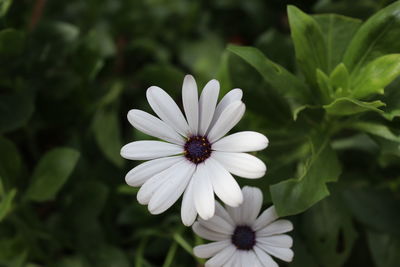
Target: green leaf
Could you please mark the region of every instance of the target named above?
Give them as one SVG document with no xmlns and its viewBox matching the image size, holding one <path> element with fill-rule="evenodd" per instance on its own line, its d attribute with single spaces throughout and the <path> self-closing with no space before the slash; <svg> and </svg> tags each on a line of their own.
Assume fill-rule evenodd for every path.
<svg viewBox="0 0 400 267">
<path fill-rule="evenodd" d="M 58 192 L 64 184 L 74 169 L 79 157 L 79 152 L 74 149 L 68 148 L 55 148 L 44 155 L 39 162 L 34 171 L 31 182 L 26 194 L 28 199 L 41 202 L 54 199 Z"/>
<path fill-rule="evenodd" d="M 351 78 L 352 96 L 355 98 L 359 99 L 367 97 L 373 94 L 384 94 L 384 88 L 400 75 L 400 54 L 392 54 L 377 58 L 369 63 L 358 72 L 354 73 Z"/>
<path fill-rule="evenodd" d="M 28 93 L 22 93 L 18 93 L 6 94 L 0 95 L 0 134 L 3 133 L 12 131 L 17 129 L 25 125 L 30 118 L 34 110 L 34 102 L 33 97 Z"/>
<path fill-rule="evenodd" d="M 364 112 L 371 111 L 382 113 L 383 111 L 377 108 L 380 107 L 385 106 L 384 102 L 379 101 L 367 102 L 363 102 L 355 99 L 343 97 L 344 98 L 338 98 L 328 105 L 323 106 L 327 113 L 333 115 L 343 116 L 352 115 Z"/>
<path fill-rule="evenodd" d="M 10 7 L 13 1 L 14 0 L 0 0 L 0 18 L 4 17 L 7 14 L 8 10 Z"/>
<path fill-rule="evenodd" d="M 276 91 L 285 97 L 291 107 L 293 118 L 296 119 L 299 112 L 314 101 L 309 90 L 305 84 L 295 76 L 286 70 L 286 69 L 270 60 L 256 48 L 250 47 L 244 47 L 232 45 L 228 45 L 228 50 L 239 56 L 259 72 L 267 83 L 271 85 Z"/>
<path fill-rule="evenodd" d="M 386 126 L 378 123 L 370 122 L 364 122 L 358 121 L 360 122 L 355 122 L 350 124 L 349 126 L 350 128 L 359 130 L 374 135 L 393 141 L 398 142 L 400 143 L 400 136 L 396 135 Z"/>
<path fill-rule="evenodd" d="M 0 31 L 0 55 L 6 57 L 19 55 L 22 51 L 24 47 L 25 36 L 24 32 L 15 30 L 15 29 L 8 28 Z"/>
<path fill-rule="evenodd" d="M 1 200 L 0 205 L 0 222 L 5 218 L 10 211 L 11 211 L 14 198 L 17 192 L 16 189 L 13 189 L 7 193 Z"/>
<path fill-rule="evenodd" d="M 329 77 L 330 85 L 334 88 L 335 94 L 336 97 L 341 96 L 347 96 L 350 88 L 350 76 L 346 67 L 343 63 L 340 63 L 331 73 Z"/>
<path fill-rule="evenodd" d="M 118 115 L 116 111 L 112 109 L 108 109 L 104 108 L 99 110 L 96 114 L 93 121 L 93 131 L 96 141 L 104 155 L 114 164 L 119 167 L 123 166 L 124 162 L 120 155 L 120 150 L 122 146 L 119 121 L 118 120 Z"/>
<path fill-rule="evenodd" d="M 355 33 L 361 25 L 361 20 L 356 19 L 344 16 L 333 14 L 325 14 L 321 15 L 314 15 L 313 17 L 317 22 L 320 27 L 322 34 L 326 44 L 327 60 L 327 73 L 331 72 L 333 68 L 342 62 L 343 56 L 351 40 Z"/>
<path fill-rule="evenodd" d="M 368 188 L 349 188 L 344 191 L 344 198 L 346 201 L 346 205 L 351 211 L 356 219 L 360 222 L 375 230 L 400 235 L 400 215 L 398 208 L 400 205 L 400 201 L 394 197 L 394 196 L 389 190 L 379 190 Z"/>
<path fill-rule="evenodd" d="M 20 173 L 22 165 L 21 161 L 21 157 L 19 152 L 16 146 L 10 141 L 4 137 L 0 136 L 0 175 L 5 181 L 5 187 L 10 186 L 9 182 L 16 181 Z"/>
<path fill-rule="evenodd" d="M 321 29 L 318 24 L 314 19 L 314 18 L 306 14 L 296 7 L 294 6 L 288 6 L 287 11 L 291 30 L 291 34 L 295 47 L 296 57 L 299 67 L 310 84 L 316 84 L 316 69 L 318 68 L 325 72 L 328 70 L 327 51 L 325 41 Z"/>
<path fill-rule="evenodd" d="M 400 1 L 397 1 L 381 10 L 366 21 L 359 29 L 352 40 L 344 56 L 344 63 L 350 71 L 356 73 L 364 66 L 371 61 L 381 56 L 394 53 L 400 53 L 400 18 L 399 14 L 400 10 Z"/>
<path fill-rule="evenodd" d="M 397 267 L 400 261 L 400 237 L 388 234 L 369 231 L 367 234 L 370 251 L 376 267 Z"/>
<path fill-rule="evenodd" d="M 270 190 L 271 192 L 272 200 L 277 210 L 278 216 L 284 216 L 297 214 L 306 210 L 329 194 L 326 183 L 336 181 L 341 173 L 341 166 L 337 158 L 336 154 L 329 145 L 328 140 L 320 137 L 315 137 L 311 142 L 311 156 L 305 163 L 304 167 L 298 178 L 291 179 L 272 185 Z"/>
<path fill-rule="evenodd" d="M 351 214 L 345 209 L 343 204 L 337 196 L 334 193 L 333 195 L 321 201 L 303 215 L 303 222 L 302 226 L 303 234 L 305 238 L 307 246 L 319 264 L 318 266 L 334 267 L 338 267 L 342 266 L 350 255 L 357 236 L 357 234 L 353 226 Z"/>
<path fill-rule="evenodd" d="M 329 78 L 322 70 L 318 69 L 317 68 L 316 75 L 317 83 L 319 87 L 321 92 L 325 99 L 323 100 L 330 102 L 330 99 L 334 97 L 334 91 L 331 85 L 331 83 Z"/>
</svg>

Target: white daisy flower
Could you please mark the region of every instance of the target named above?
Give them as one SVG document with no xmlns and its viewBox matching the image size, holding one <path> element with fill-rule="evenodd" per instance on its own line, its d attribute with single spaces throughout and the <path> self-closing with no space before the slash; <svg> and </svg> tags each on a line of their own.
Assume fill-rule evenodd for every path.
<svg viewBox="0 0 400 267">
<path fill-rule="evenodd" d="M 137 129 L 148 135 L 167 141 L 138 141 L 127 144 L 121 150 L 121 156 L 127 159 L 136 160 L 150 160 L 137 166 L 127 173 L 126 178 L 127 184 L 133 186 L 141 186 L 137 196 L 139 202 L 148 206 L 149 211 L 153 214 L 160 214 L 173 205 L 184 192 L 181 213 L 183 223 L 188 226 L 192 225 L 198 213 L 203 219 L 210 219 L 214 214 L 215 201 L 214 192 L 226 205 L 237 206 L 241 204 L 243 200 L 242 192 L 236 181 L 231 174 L 251 179 L 263 177 L 267 169 L 265 165 L 259 158 L 243 152 L 257 151 L 266 148 L 268 144 L 268 139 L 260 133 L 248 131 L 237 133 L 224 137 L 241 119 L 245 111 L 245 106 L 241 100 L 242 96 L 242 89 L 234 89 L 227 93 L 217 106 L 220 85 L 217 80 L 212 80 L 207 83 L 198 99 L 197 84 L 191 75 L 186 75 L 182 87 L 182 98 L 186 119 L 173 99 L 161 88 L 153 86 L 148 89 L 146 94 L 149 104 L 159 118 L 140 110 L 135 109 L 128 111 L 128 120 Z"/>
<path fill-rule="evenodd" d="M 205 267 L 278 267 L 278 264 L 274 261 L 270 255 L 287 262 L 292 261 L 294 254 L 291 249 L 293 241 L 291 237 L 285 234 L 293 229 L 292 223 L 288 220 L 278 219 L 274 206 L 272 206 L 266 210 L 257 218 L 261 208 L 263 200 L 262 194 L 260 189 L 247 186 L 243 188 L 244 201 L 241 206 L 234 208 L 227 206 L 226 210 L 217 202 L 215 216 L 206 221 L 201 219 L 194 223 L 192 227 L 195 233 L 205 239 L 209 240 L 216 241 L 208 244 L 198 246 L 194 248 L 194 253 L 197 257 L 204 258 L 211 258 L 206 262 Z"/>
</svg>

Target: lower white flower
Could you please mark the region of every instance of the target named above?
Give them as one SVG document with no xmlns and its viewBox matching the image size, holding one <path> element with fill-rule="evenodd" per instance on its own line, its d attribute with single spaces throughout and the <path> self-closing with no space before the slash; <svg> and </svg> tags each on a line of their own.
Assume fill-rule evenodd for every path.
<svg viewBox="0 0 400 267">
<path fill-rule="evenodd" d="M 138 141 L 127 144 L 121 150 L 122 157 L 133 160 L 148 160 L 129 171 L 126 176 L 126 182 L 132 186 L 141 186 L 136 198 L 140 203 L 148 205 L 149 211 L 153 214 L 160 214 L 173 205 L 184 192 L 181 209 L 181 215 L 183 223 L 188 226 L 193 224 L 198 213 L 203 219 L 210 219 L 214 214 L 215 201 L 214 192 L 226 205 L 237 206 L 241 204 L 243 200 L 242 192 L 232 174 L 246 178 L 254 179 L 264 176 L 266 169 L 265 164 L 258 158 L 245 152 L 257 151 L 266 148 L 268 144 L 268 139 L 260 133 L 248 131 L 236 133 L 224 137 L 239 121 L 244 114 L 245 106 L 241 100 L 242 96 L 242 89 L 234 89 L 227 93 L 217 105 L 219 92 L 219 82 L 215 80 L 208 82 L 198 98 L 197 84 L 191 75 L 187 75 L 184 80 L 182 88 L 182 98 L 186 119 L 172 98 L 161 88 L 154 86 L 150 87 L 146 93 L 149 104 L 159 118 L 140 110 L 130 110 L 128 114 L 128 120 L 136 128 L 144 133 L 168 141 Z"/>
<path fill-rule="evenodd" d="M 234 208 L 228 206 L 225 210 L 218 202 L 216 206 L 215 216 L 208 220 L 199 219 L 194 223 L 192 227 L 195 233 L 205 239 L 209 240 L 216 241 L 208 244 L 198 246 L 194 248 L 194 253 L 197 257 L 204 258 L 210 258 L 204 266 L 208 267 L 278 267 L 278 264 L 274 261 L 270 255 L 287 262 L 292 261 L 294 254 L 291 249 L 293 242 L 292 238 L 284 233 L 294 230 L 291 221 L 280 219 L 279 221 L 274 206 L 272 206 L 266 210 L 258 217 L 263 201 L 261 190 L 257 188 L 245 186 L 243 189 L 244 202 L 241 206 Z"/>
</svg>

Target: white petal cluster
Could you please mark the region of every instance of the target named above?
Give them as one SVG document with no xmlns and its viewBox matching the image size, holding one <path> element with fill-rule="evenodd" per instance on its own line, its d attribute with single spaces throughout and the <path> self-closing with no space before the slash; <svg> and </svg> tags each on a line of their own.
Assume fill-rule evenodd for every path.
<svg viewBox="0 0 400 267">
<path fill-rule="evenodd" d="M 286 262 L 291 262 L 294 254 L 291 249 L 293 242 L 292 238 L 284 233 L 291 231 L 294 227 L 290 221 L 282 219 L 278 219 L 274 206 L 272 206 L 259 215 L 263 200 L 261 191 L 257 188 L 247 186 L 242 189 L 244 198 L 243 204 L 234 208 L 227 206 L 225 210 L 220 204 L 216 203 L 216 209 L 215 216 L 208 220 L 199 219 L 194 223 L 192 227 L 195 233 L 203 238 L 214 242 L 207 244 L 198 246 L 194 248 L 194 253 L 197 257 L 204 258 L 210 258 L 204 266 L 209 267 L 279 267 L 271 255 Z M 248 242 L 245 235 L 235 237 L 235 230 L 239 227 L 247 227 L 254 233 L 254 243 L 250 248 L 242 249 L 234 243 L 235 238 L 242 238 L 244 243 Z"/>
<path fill-rule="evenodd" d="M 133 142 L 124 146 L 121 150 L 122 157 L 133 160 L 149 160 L 130 170 L 126 176 L 126 182 L 132 186 L 141 186 L 136 198 L 140 203 L 148 206 L 149 211 L 153 214 L 160 214 L 173 205 L 183 193 L 181 209 L 181 215 L 183 223 L 188 226 L 193 224 L 198 213 L 205 220 L 213 217 L 215 210 L 215 200 L 214 193 L 226 204 L 235 208 L 243 202 L 242 192 L 232 174 L 242 177 L 251 179 L 263 177 L 267 168 L 262 161 L 246 152 L 262 150 L 268 146 L 268 139 L 260 133 L 249 131 L 241 132 L 224 137 L 241 119 L 245 111 L 245 106 L 242 100 L 242 89 L 234 89 L 227 93 L 218 104 L 218 99 L 220 86 L 218 80 L 212 80 L 207 83 L 199 96 L 196 82 L 191 75 L 187 75 L 184 80 L 182 88 L 182 99 L 185 116 L 173 99 L 161 88 L 153 86 L 148 89 L 146 94 L 149 104 L 158 117 L 152 115 L 143 111 L 134 109 L 129 111 L 128 120 L 135 128 L 144 133 L 165 141 L 150 140 Z"/>
</svg>

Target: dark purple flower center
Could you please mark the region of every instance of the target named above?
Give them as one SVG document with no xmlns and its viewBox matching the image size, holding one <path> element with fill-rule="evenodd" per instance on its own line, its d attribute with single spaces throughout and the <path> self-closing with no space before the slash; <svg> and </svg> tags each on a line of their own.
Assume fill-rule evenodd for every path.
<svg viewBox="0 0 400 267">
<path fill-rule="evenodd" d="M 211 145 L 207 138 L 202 136 L 193 136 L 189 138 L 185 144 L 184 149 L 184 153 L 186 158 L 192 162 L 196 164 L 198 164 L 206 160 L 211 154 Z"/>
<path fill-rule="evenodd" d="M 252 249 L 256 242 L 256 236 L 254 231 L 248 226 L 237 226 L 233 234 L 231 239 L 233 244 L 240 250 L 248 250 Z"/>
</svg>

